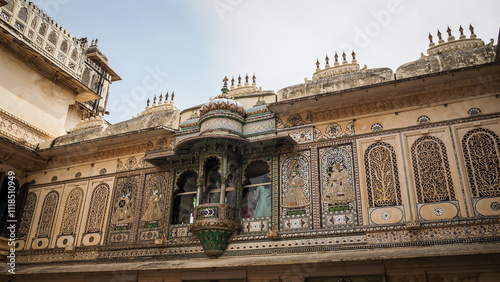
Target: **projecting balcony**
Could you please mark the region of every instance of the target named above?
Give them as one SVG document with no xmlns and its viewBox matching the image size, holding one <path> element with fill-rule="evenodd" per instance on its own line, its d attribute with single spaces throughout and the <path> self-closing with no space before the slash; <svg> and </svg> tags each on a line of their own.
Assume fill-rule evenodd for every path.
<svg viewBox="0 0 500 282">
<path fill-rule="evenodd" d="M 226 204 L 214 203 L 209 203 L 196 206 L 193 213 L 194 220 L 190 227 L 190 231 L 199 239 L 203 247 L 205 254 L 211 258 L 216 258 L 223 254 L 227 247 L 228 246 L 230 237 L 236 232 L 240 230 L 239 215 L 239 211 L 235 206 Z"/>
</svg>

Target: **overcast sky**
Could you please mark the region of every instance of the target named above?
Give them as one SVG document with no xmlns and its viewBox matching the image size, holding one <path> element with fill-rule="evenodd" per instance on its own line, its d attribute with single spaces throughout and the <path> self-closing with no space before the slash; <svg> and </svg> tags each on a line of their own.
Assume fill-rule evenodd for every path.
<svg viewBox="0 0 500 282">
<path fill-rule="evenodd" d="M 398 0 L 376 1 L 304 0 L 172 0 L 168 1 L 34 0 L 36 4 L 55 20 L 76 37 L 87 37 L 89 41 L 99 38 L 98 48 L 108 57 L 110 66 L 124 79 L 112 84 L 107 108 L 111 113 L 106 119 L 112 123 L 123 121 L 144 110 L 147 99 L 166 91 L 175 91 L 175 105 L 182 110 L 207 101 L 220 93 L 224 75 L 228 77 L 255 73 L 258 85 L 264 89 L 277 91 L 287 86 L 303 83 L 305 77 L 310 79 L 315 69 L 316 58 L 320 59 L 322 69 L 326 53 L 332 60 L 335 52 L 342 53 L 343 48 L 349 56 L 354 48 L 359 65 L 370 68 L 389 67 L 395 71 L 402 64 L 418 59 L 428 48 L 428 32 L 432 33 L 436 43 L 438 27 L 446 40 L 446 31 L 448 24 L 458 39 L 458 29 L 461 24 L 469 37 L 468 23 L 473 24 L 475 33 L 487 43 L 493 38 L 496 45 L 500 24 L 500 0 L 482 1 L 410 1 Z"/>
</svg>

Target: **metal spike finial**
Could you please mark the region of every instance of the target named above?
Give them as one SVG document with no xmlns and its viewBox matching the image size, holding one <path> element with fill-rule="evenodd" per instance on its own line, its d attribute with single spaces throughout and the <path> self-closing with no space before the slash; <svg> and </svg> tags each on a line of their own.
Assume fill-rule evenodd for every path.
<svg viewBox="0 0 500 282">
<path fill-rule="evenodd" d="M 240 73 L 238 79 L 238 84 L 241 85 L 241 78 L 242 80 Z"/>
<path fill-rule="evenodd" d="M 165 97 L 165 102 L 168 101 L 169 94 L 167 90 Z"/>
<path fill-rule="evenodd" d="M 174 91 L 172 91 L 171 98 L 170 102 L 171 101 L 175 100 L 174 99 L 174 94 L 175 96 Z"/>
<path fill-rule="evenodd" d="M 433 38 L 430 32 L 429 31 L 429 36 L 428 37 L 430 42 L 428 43 L 431 44 L 433 43 Z"/>
<path fill-rule="evenodd" d="M 231 80 L 231 87 L 234 87 L 234 81 L 235 83 L 234 75 Z"/>
<path fill-rule="evenodd" d="M 346 61 L 346 55 L 344 50 L 342 56 L 343 57 L 343 61 Z"/>
<path fill-rule="evenodd" d="M 161 103 L 163 98 L 162 91 L 159 97 L 159 102 Z"/>
<path fill-rule="evenodd" d="M 148 97 L 147 102 L 147 107 L 151 106 L 150 105 L 150 99 Z"/>
<path fill-rule="evenodd" d="M 327 54 L 326 53 L 325 62 L 326 60 L 326 65 L 330 64 L 329 63 L 329 58 Z"/>
<path fill-rule="evenodd" d="M 245 83 L 248 83 L 249 76 L 247 75 L 249 74 L 246 74 L 245 79 Z"/>
<path fill-rule="evenodd" d="M 254 72 L 252 79 L 254 84 L 256 83 L 256 77 Z"/>
<path fill-rule="evenodd" d="M 446 32 L 447 30 L 448 36 L 453 36 L 451 34 L 451 30 L 449 26 L 448 25 Z"/>
<path fill-rule="evenodd" d="M 335 58 L 335 62 L 338 62 L 338 55 L 336 51 L 334 57 Z"/>
<path fill-rule="evenodd" d="M 99 38 L 96 38 L 95 40 L 95 44 L 97 47 L 98 39 Z"/>
<path fill-rule="evenodd" d="M 461 36 L 465 34 L 463 34 L 463 29 L 461 25 L 460 24 L 459 31 Z"/>
<path fill-rule="evenodd" d="M 351 56 L 352 54 L 352 59 L 355 60 L 356 60 L 355 55 L 356 57 L 356 54 L 353 49 Z"/>
<path fill-rule="evenodd" d="M 442 35 L 440 31 L 439 32 L 439 28 L 437 34 L 438 35 L 438 39 L 441 40 L 442 40 Z"/>
<path fill-rule="evenodd" d="M 153 105 L 156 104 L 156 98 L 157 100 L 156 96 L 156 94 L 153 99 Z"/>
<path fill-rule="evenodd" d="M 317 57 L 317 61 L 316 64 L 318 70 L 319 68 L 319 64 L 320 66 L 319 60 Z"/>
</svg>

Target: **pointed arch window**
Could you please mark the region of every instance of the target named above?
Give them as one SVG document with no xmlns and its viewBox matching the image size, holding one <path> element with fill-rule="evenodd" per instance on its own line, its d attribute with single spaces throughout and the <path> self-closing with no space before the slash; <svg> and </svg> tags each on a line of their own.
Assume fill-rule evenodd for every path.
<svg viewBox="0 0 500 282">
<path fill-rule="evenodd" d="M 188 224 L 193 222 L 193 210 L 196 205 L 197 189 L 196 180 L 197 182 L 198 174 L 193 170 L 188 170 L 181 173 L 176 182 L 174 201 L 171 219 L 171 224 Z"/>
</svg>

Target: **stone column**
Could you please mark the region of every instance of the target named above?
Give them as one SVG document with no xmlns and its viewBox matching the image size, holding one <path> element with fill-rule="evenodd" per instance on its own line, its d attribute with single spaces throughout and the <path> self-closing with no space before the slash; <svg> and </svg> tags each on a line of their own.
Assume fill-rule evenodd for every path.
<svg viewBox="0 0 500 282">
<path fill-rule="evenodd" d="M 221 179 L 221 183 L 220 198 L 220 203 L 223 204 L 225 203 L 226 186 L 226 181 L 225 177 Z"/>
</svg>

